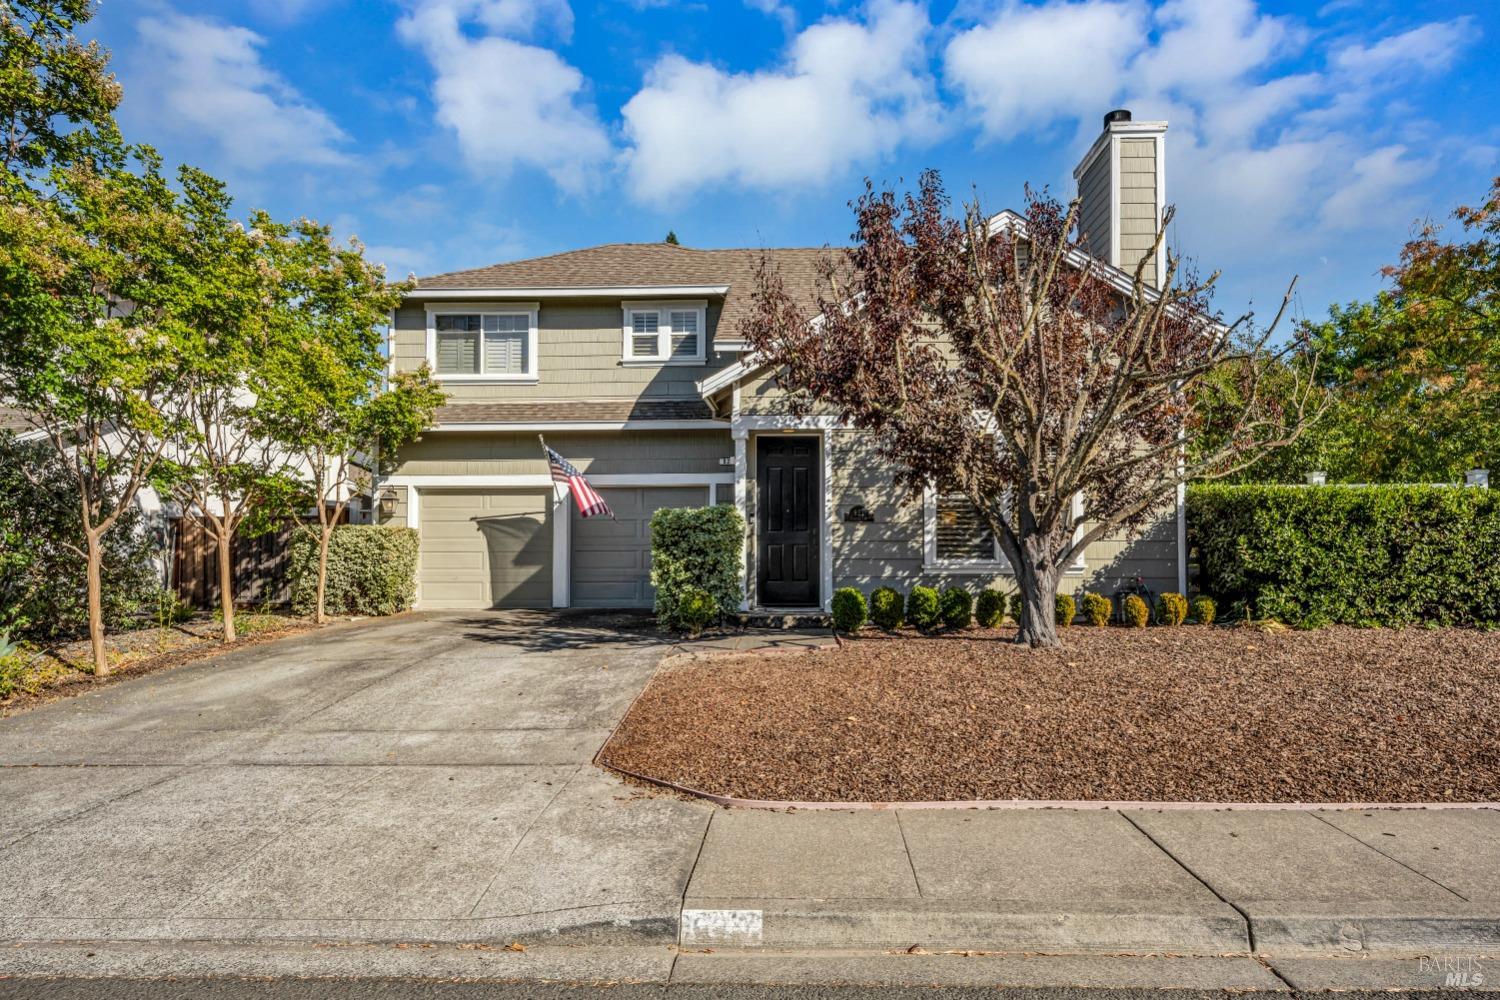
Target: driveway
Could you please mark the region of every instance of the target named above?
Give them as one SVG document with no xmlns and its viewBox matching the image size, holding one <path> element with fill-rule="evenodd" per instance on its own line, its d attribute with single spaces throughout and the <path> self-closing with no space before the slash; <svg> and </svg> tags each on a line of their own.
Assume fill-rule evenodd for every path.
<svg viewBox="0 0 1500 1000">
<path fill-rule="evenodd" d="M 0 722 L 0 939 L 297 938 L 504 940 L 566 928 L 572 938 L 673 939 L 682 895 L 711 813 L 709 806 L 638 795 L 589 762 L 667 648 L 636 619 L 509 613 L 413 615 L 312 634 L 121 684 Z"/>
</svg>

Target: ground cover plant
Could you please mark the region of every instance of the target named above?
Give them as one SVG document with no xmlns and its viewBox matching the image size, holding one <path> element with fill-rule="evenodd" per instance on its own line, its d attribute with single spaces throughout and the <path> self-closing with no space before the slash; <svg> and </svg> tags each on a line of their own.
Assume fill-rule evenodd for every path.
<svg viewBox="0 0 1500 1000">
<path fill-rule="evenodd" d="M 601 754 L 601 763 L 717 794 L 794 801 L 879 801 L 1033 799 L 1379 802 L 1494 801 L 1500 793 L 1500 633 L 1471 629 L 1359 629 L 1337 626 L 1311 632 L 1190 626 L 1146 629 L 1071 629 L 1061 649 L 1029 652 L 1011 645 L 1011 629 L 890 638 L 878 635 L 796 656 L 739 654 L 683 660 L 658 674 Z"/>
</svg>

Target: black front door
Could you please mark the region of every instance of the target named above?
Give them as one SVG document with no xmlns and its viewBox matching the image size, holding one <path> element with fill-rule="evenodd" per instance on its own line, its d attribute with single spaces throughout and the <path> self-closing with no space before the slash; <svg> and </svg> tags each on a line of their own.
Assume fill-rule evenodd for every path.
<svg viewBox="0 0 1500 1000">
<path fill-rule="evenodd" d="M 820 491 L 817 474 L 819 441 L 817 437 L 782 435 L 757 437 L 758 503 L 758 568 L 759 604 L 770 607 L 818 606 L 819 602 L 819 569 Z"/>
</svg>

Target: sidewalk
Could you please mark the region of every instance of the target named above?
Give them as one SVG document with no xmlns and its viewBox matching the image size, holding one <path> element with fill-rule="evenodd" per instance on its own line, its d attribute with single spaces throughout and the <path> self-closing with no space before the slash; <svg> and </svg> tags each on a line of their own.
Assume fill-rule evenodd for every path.
<svg viewBox="0 0 1500 1000">
<path fill-rule="evenodd" d="M 1447 973 L 1418 957 L 1481 963 L 1500 952 L 1500 811 L 924 810 L 771 812 L 724 809 L 632 788 L 588 762 L 668 648 L 649 636 L 540 617 L 419 616 L 245 651 L 0 720 L 0 975 L 119 974 L 413 975 L 559 978 L 767 982 L 914 981 L 1198 986 L 1207 989 L 1285 989 L 1287 984 L 1442 987 Z"/>
</svg>

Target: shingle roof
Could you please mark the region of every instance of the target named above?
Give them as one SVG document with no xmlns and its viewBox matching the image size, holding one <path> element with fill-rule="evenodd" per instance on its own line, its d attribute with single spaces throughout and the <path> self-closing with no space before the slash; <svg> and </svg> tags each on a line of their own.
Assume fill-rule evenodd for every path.
<svg viewBox="0 0 1500 1000">
<path fill-rule="evenodd" d="M 621 399 L 600 401 L 512 402 L 447 404 L 438 409 L 435 420 L 438 425 L 509 423 L 603 422 L 658 420 L 694 420 L 711 418 L 711 411 L 702 399 L 666 399 L 660 400 Z"/>
<path fill-rule="evenodd" d="M 637 287 L 696 285 L 727 285 L 718 337 L 731 338 L 737 335 L 738 322 L 748 311 L 756 269 L 763 256 L 772 260 L 793 296 L 810 306 L 814 303 L 818 259 L 828 251 L 817 248 L 728 249 L 694 249 L 662 243 L 615 243 L 418 279 L 418 298 L 422 289 L 463 289 Z"/>
</svg>

